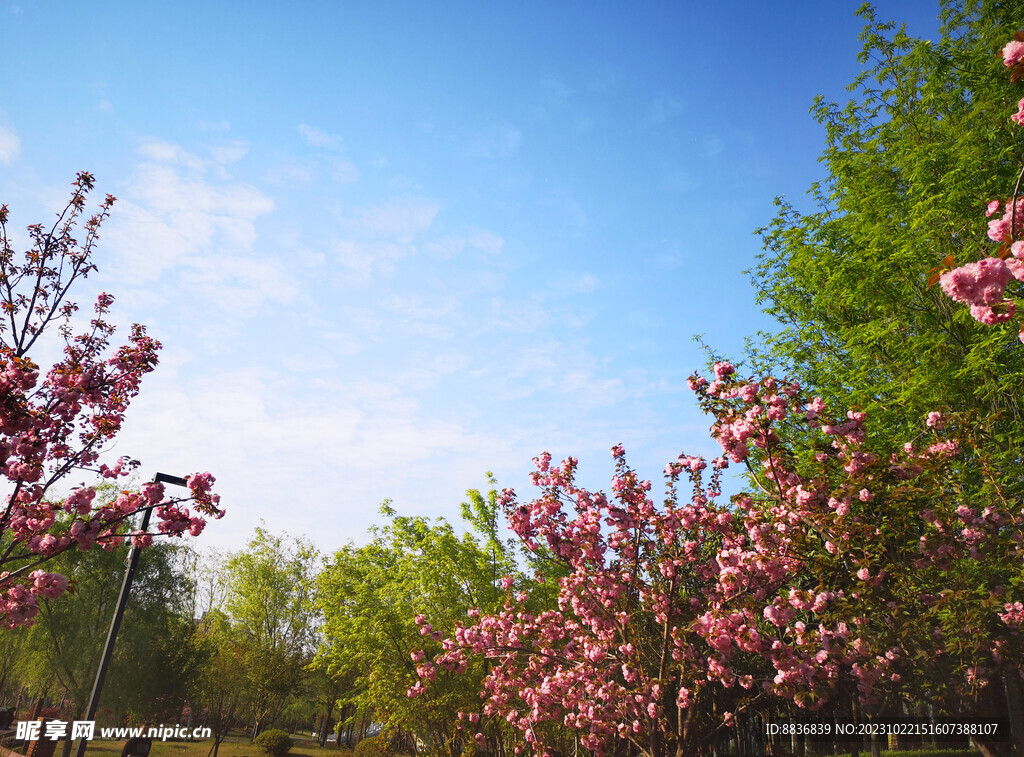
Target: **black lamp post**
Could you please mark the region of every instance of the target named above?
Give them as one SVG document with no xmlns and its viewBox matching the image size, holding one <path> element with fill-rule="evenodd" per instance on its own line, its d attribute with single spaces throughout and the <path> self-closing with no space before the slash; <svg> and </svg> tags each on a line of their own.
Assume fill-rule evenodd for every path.
<svg viewBox="0 0 1024 757">
<path fill-rule="evenodd" d="M 134 545 L 130 549 L 127 566 L 114 615 L 112 619 L 84 719 L 88 721 L 94 720 L 105 678 L 132 585 L 135 571 L 138 563 L 140 548 Z M 185 478 L 157 472 L 153 479 L 153 483 L 166 483 L 184 487 L 188 485 Z M 147 507 L 144 513 L 141 529 L 143 533 L 147 531 L 153 507 Z M 87 739 L 80 738 L 75 757 L 83 757 L 87 747 Z"/>
</svg>

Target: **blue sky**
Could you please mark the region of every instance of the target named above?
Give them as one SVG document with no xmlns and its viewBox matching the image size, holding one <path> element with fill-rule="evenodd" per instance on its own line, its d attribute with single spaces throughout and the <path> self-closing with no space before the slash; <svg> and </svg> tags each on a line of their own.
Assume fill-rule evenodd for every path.
<svg viewBox="0 0 1024 757">
<path fill-rule="evenodd" d="M 800 204 L 809 183 L 821 177 L 822 130 L 807 113 L 814 95 L 846 100 L 845 85 L 858 73 L 857 2 L 469 2 L 121 3 L 0 2 L 0 194 L 17 229 L 49 218 L 61 207 L 76 170 L 95 173 L 98 191 L 119 197 L 97 252 L 99 271 L 78 293 L 85 303 L 101 288 L 117 296 L 117 320 L 143 322 L 164 345 L 162 364 L 145 382 L 112 455 L 142 458 L 143 475 L 211 470 L 230 514 L 201 537 L 204 544 L 239 548 L 262 518 L 271 529 L 309 536 L 324 550 L 361 540 L 387 497 L 401 513 L 455 518 L 466 489 L 484 487 L 486 470 L 527 497 L 531 457 L 544 450 L 579 457 L 586 484 L 603 487 L 611 473 L 610 446 L 622 441 L 633 463 L 652 480 L 681 452 L 717 455 L 684 380 L 705 363 L 694 334 L 723 353 L 739 356 L 745 336 L 771 325 L 759 312 L 746 275 L 760 249 L 753 231 L 773 218 L 772 198 L 783 193 Z M 905 21 L 914 34 L 936 38 L 936 2 L 880 0 L 879 17 Z"/>
</svg>

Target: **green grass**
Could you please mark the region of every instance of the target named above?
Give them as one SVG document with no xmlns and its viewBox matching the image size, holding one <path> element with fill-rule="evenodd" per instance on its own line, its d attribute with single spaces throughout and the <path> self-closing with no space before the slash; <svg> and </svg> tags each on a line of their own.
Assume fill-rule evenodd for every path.
<svg viewBox="0 0 1024 757">
<path fill-rule="evenodd" d="M 178 742 L 154 740 L 149 757 L 206 757 L 211 751 L 213 743 L 212 739 L 206 739 L 189 742 Z M 314 741 L 306 740 L 293 736 L 295 744 L 290 752 L 288 757 L 338 757 L 340 751 L 334 746 L 322 748 Z M 265 757 L 262 752 L 245 738 L 232 739 L 224 742 L 219 747 L 218 757 Z M 96 740 L 89 742 L 86 754 L 92 757 L 120 757 L 125 740 Z M 59 746 L 56 755 L 61 755 Z"/>
</svg>

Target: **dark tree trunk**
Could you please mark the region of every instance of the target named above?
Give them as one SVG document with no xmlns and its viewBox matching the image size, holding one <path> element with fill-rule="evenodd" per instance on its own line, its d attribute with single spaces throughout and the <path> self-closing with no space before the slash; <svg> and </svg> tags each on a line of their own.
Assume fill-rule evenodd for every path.
<svg viewBox="0 0 1024 757">
<path fill-rule="evenodd" d="M 1010 730 L 1010 744 L 1013 754 L 1017 757 L 1024 757 L 1024 694 L 1020 672 L 1016 669 L 1003 671 L 1002 679 L 1004 687 Z"/>
</svg>

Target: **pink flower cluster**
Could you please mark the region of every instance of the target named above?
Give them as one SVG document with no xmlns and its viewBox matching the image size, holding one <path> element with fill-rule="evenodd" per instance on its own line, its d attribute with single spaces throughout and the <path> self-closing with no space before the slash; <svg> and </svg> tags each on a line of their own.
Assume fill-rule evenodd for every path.
<svg viewBox="0 0 1024 757">
<path fill-rule="evenodd" d="M 609 754 L 620 739 L 644 747 L 656 733 L 668 751 L 687 753 L 714 738 L 725 718 L 683 732 L 675 728 L 693 710 L 737 713 L 769 695 L 815 710 L 850 683 L 866 704 L 898 687 L 908 675 L 919 676 L 922 660 L 933 660 L 940 673 L 933 683 L 963 693 L 995 676 L 997 658 L 1022 652 L 1020 603 L 1004 603 L 1004 637 L 992 640 L 992 665 L 971 657 L 969 676 L 952 680 L 946 671 L 961 668 L 956 645 L 944 641 L 964 628 L 992 627 L 993 604 L 987 596 L 974 601 L 968 588 L 953 596 L 948 587 L 961 562 L 982 555 L 1014 572 L 1024 556 L 1024 513 L 992 505 L 979 512 L 966 505 L 928 499 L 961 447 L 940 435 L 948 420 L 936 411 L 928 416 L 925 434 L 937 440 L 884 454 L 870 448 L 866 414 L 852 411 L 834 420 L 821 398 L 806 399 L 798 385 L 769 378 L 756 382 L 739 379 L 731 364 L 718 364 L 713 381 L 690 378 L 704 409 L 715 417 L 713 432 L 727 454 L 759 472 L 756 493 L 736 496 L 729 505 L 718 504 L 722 466 L 714 465 L 708 482 L 705 461 L 685 454 L 665 467 L 666 494 L 656 506 L 649 483 L 627 466 L 621 444 L 612 449 L 616 467 L 608 495 L 578 486 L 575 458 L 555 465 L 547 452 L 534 459 L 538 497 L 524 504 L 508 489 L 499 498 L 512 529 L 528 547 L 562 563 L 557 609 L 533 610 L 524 582 L 507 575 L 504 609 L 489 615 L 472 610 L 432 662 L 413 652 L 419 679 L 408 695 L 419 696 L 444 676 L 465 670 L 470 657 L 487 658 L 483 715 L 508 721 L 522 735 L 522 748 L 545 754 L 544 723 L 560 723 L 579 732 L 581 744 L 598 755 Z M 783 423 L 801 423 L 801 434 L 817 435 L 822 451 L 810 462 L 800 462 L 785 449 Z M 419 615 L 420 632 L 435 638 L 437 632 Z M 679 492 L 684 480 L 691 484 L 688 497 Z"/>
<path fill-rule="evenodd" d="M 1024 41 L 1014 40 L 1005 45 L 1002 51 L 1004 65 L 1011 68 L 1020 65 L 1024 64 Z"/>
<path fill-rule="evenodd" d="M 1000 216 L 989 221 L 987 237 L 1003 246 L 998 255 L 964 265 L 942 273 L 938 278 L 943 291 L 955 301 L 969 305 L 972 317 L 979 322 L 990 326 L 1010 322 L 1017 313 L 1016 302 L 1004 296 L 1006 288 L 1014 280 L 1024 282 L 1024 242 L 1020 238 L 1024 229 L 1024 197 L 1014 196 L 1008 201 L 992 200 L 987 205 L 986 216 L 991 217 L 1003 210 Z M 1024 40 L 1016 39 L 1004 45 L 1002 52 L 1004 64 L 1012 69 L 1014 82 L 1024 75 Z M 1024 97 L 1017 104 L 1017 111 L 1010 117 L 1016 124 L 1024 126 Z M 1024 327 L 1018 335 L 1024 343 Z"/>
<path fill-rule="evenodd" d="M 209 474 L 196 474 L 189 483 L 197 514 L 180 505 L 184 500 L 163 501 L 162 485 L 145 485 L 140 493 L 122 492 L 111 501 L 99 502 L 93 487 L 80 486 L 62 501 L 55 501 L 50 491 L 73 470 L 85 468 L 113 481 L 130 473 L 137 463 L 124 456 L 111 467 L 99 460 L 100 453 L 119 433 L 127 408 L 139 390 L 141 379 L 155 368 L 160 345 L 139 325 L 133 326 L 127 343 L 108 352 L 114 327 L 107 321 L 114 297 L 104 292 L 97 297 L 91 322 L 82 333 L 73 334 L 70 321 L 78 306 L 63 299 L 72 283 L 95 269 L 89 258 L 102 221 L 106 218 L 115 199 L 108 196 L 99 213 L 84 223 L 85 241 L 75 242 L 75 228 L 94 180 L 89 174 L 79 174 L 71 200 L 57 228 L 28 227 L 33 246 L 20 264 L 7 242 L 5 206 L 0 214 L 0 280 L 5 283 L 0 301 L 9 324 L 0 336 L 0 475 L 9 482 L 9 493 L 0 520 L 0 533 L 10 545 L 0 560 L 0 621 L 10 626 L 29 624 L 36 611 L 36 597 L 55 598 L 67 588 L 63 577 L 33 569 L 46 559 L 74 547 L 85 551 L 98 543 L 110 548 L 124 542 L 126 520 L 141 510 L 156 506 L 160 532 L 169 534 L 200 533 L 205 522 L 201 515 L 222 515 Z M 65 341 L 63 354 L 45 374 L 26 354 L 47 327 L 58 328 Z M 136 533 L 129 537 L 139 546 L 149 545 L 151 536 Z M 34 289 L 20 291 L 24 281 Z"/>
</svg>

